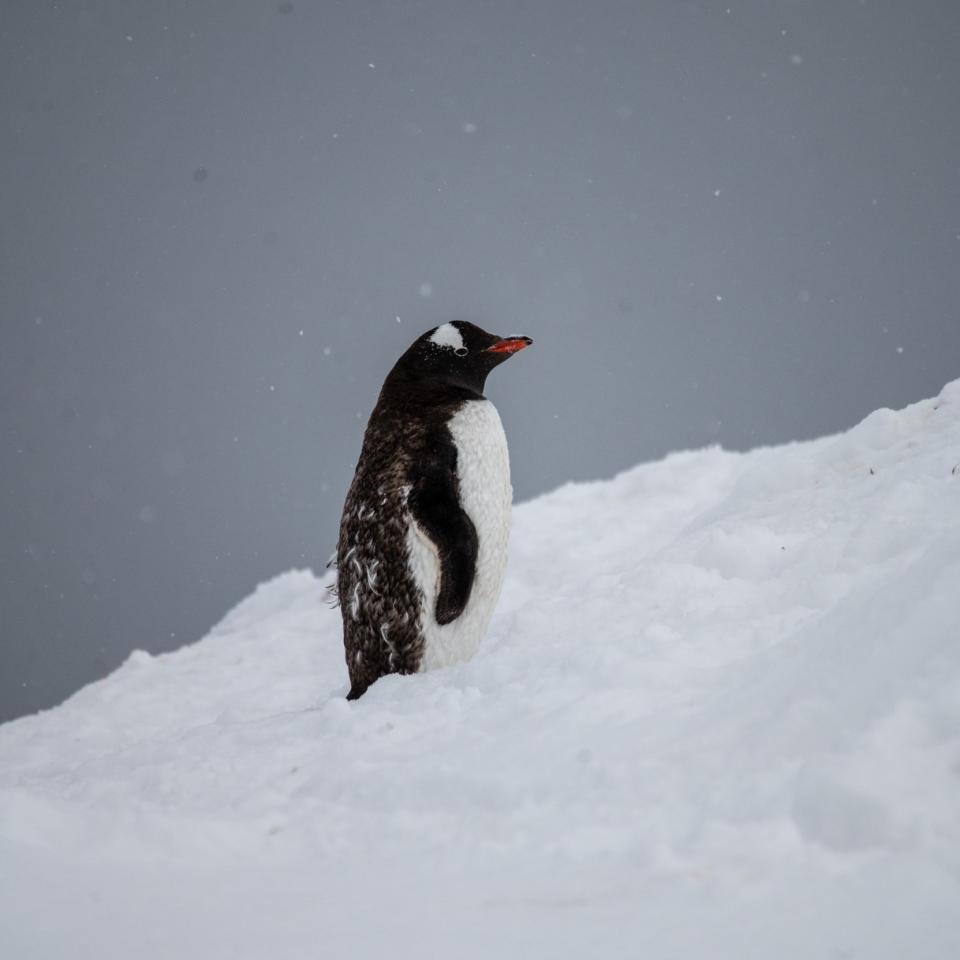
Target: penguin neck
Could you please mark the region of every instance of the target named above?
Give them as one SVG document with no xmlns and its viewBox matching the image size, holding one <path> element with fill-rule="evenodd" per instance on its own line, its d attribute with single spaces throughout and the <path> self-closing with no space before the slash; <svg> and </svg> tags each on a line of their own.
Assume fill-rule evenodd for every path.
<svg viewBox="0 0 960 960">
<path fill-rule="evenodd" d="M 466 385 L 444 382 L 434 379 L 422 379 L 410 376 L 401 370 L 393 370 L 388 376 L 381 391 L 377 406 L 388 406 L 406 411 L 456 406 L 468 400 L 481 400 L 485 398 L 482 392 L 483 383 L 478 390 Z"/>
</svg>

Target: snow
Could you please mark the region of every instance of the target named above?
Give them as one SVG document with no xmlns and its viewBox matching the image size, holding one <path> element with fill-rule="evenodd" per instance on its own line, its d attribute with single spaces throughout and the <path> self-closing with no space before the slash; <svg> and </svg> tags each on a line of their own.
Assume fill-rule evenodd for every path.
<svg viewBox="0 0 960 960">
<path fill-rule="evenodd" d="M 338 611 L 325 603 L 326 579 L 291 571 L 260 587 L 200 642 L 163 657 L 135 652 L 119 670 L 51 711 L 0 726 L 0 943 L 5 957 L 169 958 L 437 957 L 950 958 L 960 953 L 960 380 L 934 400 L 875 413 L 844 435 L 739 454 L 708 448 L 637 467 L 607 482 L 567 486 L 515 509 L 505 590 L 485 642 L 473 661 L 423 675 L 382 678 L 360 701 L 347 703 Z"/>
</svg>

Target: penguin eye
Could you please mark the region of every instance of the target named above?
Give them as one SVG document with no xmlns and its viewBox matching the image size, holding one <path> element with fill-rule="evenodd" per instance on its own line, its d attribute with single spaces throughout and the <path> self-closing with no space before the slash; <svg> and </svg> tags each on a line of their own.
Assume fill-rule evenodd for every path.
<svg viewBox="0 0 960 960">
<path fill-rule="evenodd" d="M 459 347 L 454 350 L 455 356 L 462 357 L 467 355 L 469 351 L 466 347 Z"/>
</svg>

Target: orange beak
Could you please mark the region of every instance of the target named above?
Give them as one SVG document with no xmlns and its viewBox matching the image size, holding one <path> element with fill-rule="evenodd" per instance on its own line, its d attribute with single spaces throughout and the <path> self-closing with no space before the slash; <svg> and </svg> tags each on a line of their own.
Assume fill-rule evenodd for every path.
<svg viewBox="0 0 960 960">
<path fill-rule="evenodd" d="M 521 350 L 533 343 L 532 339 L 525 336 L 503 338 L 487 348 L 485 352 L 512 354 Z"/>
</svg>

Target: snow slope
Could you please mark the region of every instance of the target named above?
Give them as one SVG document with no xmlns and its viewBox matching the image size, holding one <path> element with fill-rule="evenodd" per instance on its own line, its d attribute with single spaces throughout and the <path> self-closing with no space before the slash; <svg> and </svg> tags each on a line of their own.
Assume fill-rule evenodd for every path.
<svg viewBox="0 0 960 960">
<path fill-rule="evenodd" d="M 473 662 L 422 676 L 384 678 L 360 702 L 347 703 L 338 613 L 324 602 L 325 581 L 294 571 L 260 587 L 201 642 L 164 657 L 135 653 L 115 674 L 83 690 L 57 709 L 0 726 L 0 954 L 6 958 L 233 958 L 400 957 L 951 958 L 960 955 L 960 389 L 959 380 L 934 399 L 897 412 L 880 410 L 843 436 L 740 454 L 709 449 L 638 467 L 608 482 L 568 486 L 516 509 L 507 584 L 489 636 Z"/>
</svg>

